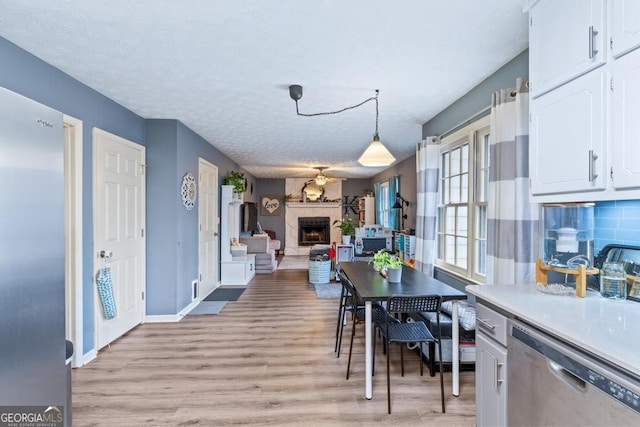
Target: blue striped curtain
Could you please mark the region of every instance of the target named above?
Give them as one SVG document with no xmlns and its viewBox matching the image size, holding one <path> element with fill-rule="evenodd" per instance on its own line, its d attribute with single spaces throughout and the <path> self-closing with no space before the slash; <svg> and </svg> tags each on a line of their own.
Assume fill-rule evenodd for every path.
<svg viewBox="0 0 640 427">
<path fill-rule="evenodd" d="M 527 79 L 518 78 L 515 89 L 504 89 L 493 94 L 491 113 L 490 158 L 487 215 L 488 222 L 487 251 L 487 267 L 486 284 L 535 283 L 535 260 L 539 255 L 539 205 L 529 203 L 529 172 L 528 168 L 529 144 L 528 114 L 529 97 Z"/>
<path fill-rule="evenodd" d="M 436 234 L 439 179 L 439 162 L 440 156 L 439 139 L 435 137 L 429 137 L 418 144 L 416 156 L 417 185 L 416 244 L 415 268 L 430 276 L 433 276 L 433 269 L 437 246 L 437 239 Z"/>
</svg>

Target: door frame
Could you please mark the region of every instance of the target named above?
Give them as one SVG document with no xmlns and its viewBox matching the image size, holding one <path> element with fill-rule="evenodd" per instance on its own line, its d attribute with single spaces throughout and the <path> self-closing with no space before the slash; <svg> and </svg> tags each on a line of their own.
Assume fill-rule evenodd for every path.
<svg viewBox="0 0 640 427">
<path fill-rule="evenodd" d="M 103 264 L 104 260 L 99 257 L 96 246 L 96 223 L 95 216 L 97 201 L 95 196 L 97 193 L 97 180 L 96 173 L 98 160 L 95 147 L 97 135 L 101 135 L 106 136 L 132 148 L 141 150 L 142 154 L 142 161 L 141 166 L 142 170 L 141 209 L 141 219 L 140 224 L 143 234 L 141 241 L 140 256 L 141 280 L 142 282 L 141 287 L 144 297 L 142 301 L 142 311 L 141 324 L 145 323 L 146 315 L 146 299 L 147 293 L 146 270 L 146 147 L 99 128 L 93 126 L 92 133 L 92 195 L 93 229 L 92 233 L 93 243 L 92 259 L 93 277 L 92 283 L 95 284 L 95 280 L 96 274 Z M 93 348 L 96 354 L 99 352 L 98 329 L 98 322 L 101 315 L 100 302 L 97 286 L 92 286 L 93 292 L 93 317 L 94 321 L 93 330 Z"/>
<path fill-rule="evenodd" d="M 83 323 L 83 219 L 82 213 L 83 205 L 82 189 L 83 122 L 75 117 L 63 114 L 63 123 L 65 128 L 64 139 L 64 168 L 65 182 L 64 186 L 65 232 L 65 335 L 74 345 L 74 350 L 71 362 L 72 367 L 84 366 Z"/>
</svg>

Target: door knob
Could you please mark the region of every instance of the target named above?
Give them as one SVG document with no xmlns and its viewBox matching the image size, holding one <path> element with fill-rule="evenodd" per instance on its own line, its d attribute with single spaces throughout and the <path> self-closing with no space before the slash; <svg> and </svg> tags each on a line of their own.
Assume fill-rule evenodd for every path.
<svg viewBox="0 0 640 427">
<path fill-rule="evenodd" d="M 107 259 L 111 258 L 113 254 L 112 251 L 109 251 L 101 250 L 98 254 L 99 257 L 102 258 Z"/>
</svg>

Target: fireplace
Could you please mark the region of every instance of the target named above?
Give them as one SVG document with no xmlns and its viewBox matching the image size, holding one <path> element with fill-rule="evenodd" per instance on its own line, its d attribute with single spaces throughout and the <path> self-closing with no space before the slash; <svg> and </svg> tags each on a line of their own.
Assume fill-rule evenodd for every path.
<svg viewBox="0 0 640 427">
<path fill-rule="evenodd" d="M 330 244 L 330 217 L 298 217 L 298 246 L 312 246 L 316 244 Z"/>
</svg>

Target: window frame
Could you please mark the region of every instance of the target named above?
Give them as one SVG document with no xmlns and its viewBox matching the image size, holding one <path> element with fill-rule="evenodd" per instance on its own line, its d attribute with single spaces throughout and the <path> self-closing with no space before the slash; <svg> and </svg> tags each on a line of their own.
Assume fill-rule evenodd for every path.
<svg viewBox="0 0 640 427">
<path fill-rule="evenodd" d="M 436 237 L 437 248 L 435 266 L 475 283 L 485 283 L 486 276 L 487 198 L 489 171 L 489 155 L 490 115 L 479 118 L 441 139 L 438 178 L 441 192 L 438 196 Z M 445 193 L 452 189 L 449 179 L 453 176 L 451 171 L 443 168 L 444 155 L 448 152 L 451 159 L 451 152 L 467 144 L 467 152 L 466 177 L 463 177 L 464 171 L 458 174 L 460 183 L 466 179 L 466 194 L 460 193 L 460 199 L 446 198 Z M 448 224 L 446 217 L 447 210 L 466 209 L 466 224 Z M 455 259 L 450 258 L 446 245 L 452 239 L 466 238 L 466 253 L 460 254 L 456 251 L 463 245 L 455 244 Z M 462 267 L 455 262 L 466 258 L 466 266 Z M 478 220 L 482 218 L 484 213 L 484 224 L 479 224 Z M 485 147 L 485 135 L 488 141 Z M 479 156 L 482 156 L 480 164 L 478 160 Z M 466 235 L 459 234 L 466 231 Z"/>
<path fill-rule="evenodd" d="M 389 202 L 390 198 L 389 196 L 390 192 L 390 186 L 388 181 L 380 182 L 380 195 L 376 195 L 380 198 L 380 219 L 379 223 L 384 227 L 389 227 L 390 221 L 391 210 Z"/>
</svg>

